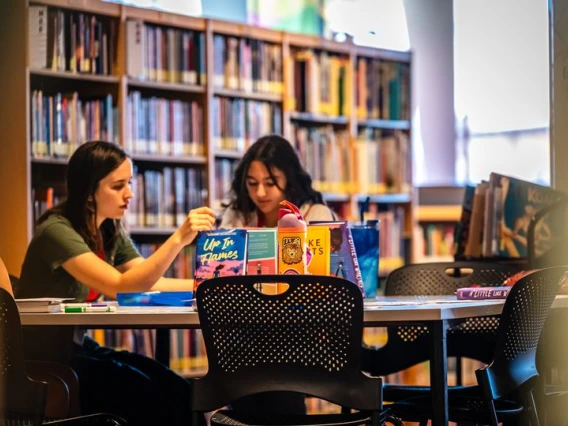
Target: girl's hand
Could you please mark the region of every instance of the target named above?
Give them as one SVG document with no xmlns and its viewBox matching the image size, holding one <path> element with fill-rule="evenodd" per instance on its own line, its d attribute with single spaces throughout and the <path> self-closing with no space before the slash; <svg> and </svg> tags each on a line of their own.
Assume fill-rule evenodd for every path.
<svg viewBox="0 0 568 426">
<path fill-rule="evenodd" d="M 185 221 L 176 232 L 179 233 L 181 243 L 184 245 L 190 244 L 196 236 L 198 231 L 206 231 L 212 229 L 216 220 L 214 211 L 208 207 L 205 206 L 194 209 L 192 209 L 187 216 Z"/>
</svg>

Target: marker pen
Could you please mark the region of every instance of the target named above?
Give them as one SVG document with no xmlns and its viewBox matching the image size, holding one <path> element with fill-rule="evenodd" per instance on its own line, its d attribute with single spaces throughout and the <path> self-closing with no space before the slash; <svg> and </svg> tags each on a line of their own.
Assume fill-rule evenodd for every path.
<svg viewBox="0 0 568 426">
<path fill-rule="evenodd" d="M 67 306 L 63 309 L 65 313 L 109 313 L 116 312 L 116 306 Z"/>
</svg>

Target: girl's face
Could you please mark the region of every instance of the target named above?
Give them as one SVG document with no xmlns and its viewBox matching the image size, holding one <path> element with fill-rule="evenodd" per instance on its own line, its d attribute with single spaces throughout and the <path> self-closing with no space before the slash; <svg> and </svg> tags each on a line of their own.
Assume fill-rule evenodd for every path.
<svg viewBox="0 0 568 426">
<path fill-rule="evenodd" d="M 280 169 L 272 167 L 271 171 L 276 181 L 271 177 L 267 168 L 261 161 L 256 160 L 251 162 L 246 177 L 246 186 L 249 196 L 260 211 L 265 215 L 278 212 L 280 207 L 279 203 L 285 199 L 285 193 L 278 188 L 286 188 L 287 181 L 284 173 Z"/>
<path fill-rule="evenodd" d="M 121 219 L 124 215 L 128 207 L 129 201 L 134 196 L 130 186 L 132 177 L 132 164 L 131 160 L 127 158 L 122 164 L 102 179 L 101 179 L 95 192 L 94 197 L 97 209 L 97 227 L 105 220 L 109 218 L 114 219 Z"/>
</svg>

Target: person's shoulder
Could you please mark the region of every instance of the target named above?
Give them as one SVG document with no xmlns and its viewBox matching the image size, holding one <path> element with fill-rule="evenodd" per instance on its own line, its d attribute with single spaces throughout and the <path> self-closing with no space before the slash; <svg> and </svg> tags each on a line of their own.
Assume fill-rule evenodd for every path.
<svg viewBox="0 0 568 426">
<path fill-rule="evenodd" d="M 48 217 L 40 224 L 36 228 L 33 239 L 36 240 L 42 240 L 46 238 L 57 239 L 74 237 L 79 235 L 75 230 L 69 220 L 60 214 L 53 214 Z"/>
<path fill-rule="evenodd" d="M 332 211 L 327 205 L 320 203 L 306 203 L 301 206 L 300 210 L 304 218 L 307 222 L 312 221 L 328 221 L 335 220 L 335 217 Z"/>
<path fill-rule="evenodd" d="M 37 235 L 42 233 L 48 230 L 59 229 L 57 230 L 68 229 L 73 229 L 71 224 L 69 220 L 63 216 L 59 214 L 52 214 L 46 218 L 42 223 L 37 226 L 35 233 Z"/>
<path fill-rule="evenodd" d="M 220 228 L 238 228 L 246 226 L 244 214 L 233 207 L 229 205 L 223 212 L 221 220 Z"/>
</svg>

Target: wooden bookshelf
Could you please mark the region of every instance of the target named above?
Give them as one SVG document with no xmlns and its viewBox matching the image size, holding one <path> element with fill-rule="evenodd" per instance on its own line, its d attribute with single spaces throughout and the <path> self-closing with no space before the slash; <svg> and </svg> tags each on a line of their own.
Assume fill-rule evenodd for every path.
<svg viewBox="0 0 568 426">
<path fill-rule="evenodd" d="M 410 97 L 408 87 L 412 54 L 356 46 L 350 41 L 340 43 L 316 37 L 288 33 L 222 21 L 198 18 L 94 0 L 35 0 L 28 2 L 9 0 L 1 22 L 10 36 L 5 55 L 11 65 L 3 69 L 0 80 L 3 95 L 0 99 L 0 121 L 4 134 L 3 153 L 0 157 L 0 197 L 9 201 L 9 208 L 0 209 L 0 254 L 11 272 L 17 275 L 28 243 L 33 233 L 32 212 L 32 186 L 44 175 L 62 173 L 44 172 L 43 168 L 64 167 L 68 159 L 46 155 L 38 157 L 32 148 L 33 91 L 42 91 L 43 98 L 75 93 L 79 101 L 89 102 L 109 95 L 107 117 L 112 109 L 114 130 L 108 137 L 126 146 L 140 172 L 170 168 L 195 168 L 204 172 L 203 192 L 209 205 L 217 205 L 227 194 L 219 194 L 220 180 L 230 178 L 230 173 L 221 178 L 216 173 L 217 163 L 238 162 L 251 140 L 246 140 L 237 150 L 216 147 L 219 117 L 214 110 L 216 99 L 229 99 L 237 109 L 270 105 L 273 124 L 262 129 L 263 134 L 275 129 L 298 147 L 295 129 L 319 130 L 322 135 L 334 131 L 341 139 L 341 149 L 331 157 L 323 155 L 319 161 L 332 181 L 324 179 L 320 183 L 326 200 L 347 219 L 356 220 L 362 203 L 368 194 L 377 214 L 392 207 L 403 215 L 401 233 L 408 248 L 412 246 L 412 231 L 415 221 L 416 194 L 412 188 L 411 156 L 402 165 L 410 171 L 394 187 L 380 181 L 363 191 L 358 181 L 357 142 L 362 129 L 376 130 L 379 139 L 371 141 L 375 147 L 383 147 L 382 137 L 402 136 L 410 141 Z M 72 15 L 95 16 L 107 38 L 109 57 L 101 68 L 107 70 L 101 73 L 70 71 L 67 57 L 64 69 L 30 67 L 34 59 L 28 44 L 29 11 L 32 4 L 47 6 L 49 11 L 61 11 L 66 21 Z M 129 61 L 136 52 L 129 43 L 128 24 L 137 20 L 144 30 L 166 40 L 191 34 L 193 54 L 199 60 L 196 81 L 181 81 L 194 64 L 178 71 L 157 67 L 154 74 L 143 78 L 130 74 Z M 341 68 L 341 114 L 324 110 L 312 111 L 294 107 L 291 96 L 295 82 L 290 74 L 296 60 L 301 62 L 307 51 Z M 200 141 L 192 140 L 189 147 L 183 145 L 181 155 L 172 147 L 163 148 L 159 141 L 149 142 L 134 136 L 129 108 L 139 107 L 141 101 L 149 111 L 179 107 L 193 119 L 198 118 L 192 131 L 200 131 Z M 362 114 L 359 98 L 361 73 L 357 66 L 363 59 L 371 66 L 382 64 L 400 73 L 400 112 L 388 117 L 378 116 L 371 111 Z M 220 85 L 219 74 L 230 75 L 230 70 L 220 71 L 216 44 L 225 41 L 228 53 L 257 52 L 264 61 L 256 62 L 255 79 L 262 73 L 261 83 L 239 82 L 229 77 Z M 132 235 L 167 236 L 175 227 L 131 226 Z M 239 77 L 251 71 L 239 60 L 232 72 Z M 142 127 L 156 118 L 153 112 L 146 116 L 138 112 L 138 123 Z M 380 158 L 370 156 L 367 169 L 386 167 Z M 342 180 L 337 181 L 335 172 L 339 170 L 336 159 L 344 165 Z M 412 251 L 408 249 L 405 258 L 410 261 Z M 318 175 L 319 170 L 309 169 L 312 176 Z M 410 143 L 404 149 L 411 152 Z M 318 70 L 327 69 L 324 63 Z M 388 260 L 384 264 L 400 262 Z"/>
</svg>

